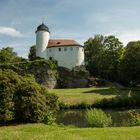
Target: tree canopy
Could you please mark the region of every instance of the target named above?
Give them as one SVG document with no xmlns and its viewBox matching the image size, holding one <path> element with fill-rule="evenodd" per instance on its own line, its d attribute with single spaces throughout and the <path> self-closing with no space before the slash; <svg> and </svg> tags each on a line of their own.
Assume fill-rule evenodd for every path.
<svg viewBox="0 0 140 140">
<path fill-rule="evenodd" d="M 135 86 L 140 85 L 140 41 L 136 41 L 134 42 L 129 42 L 125 48 L 124 51 L 123 55 L 121 59 L 120 68 L 120 79 L 123 84 L 129 86 Z"/>
<path fill-rule="evenodd" d="M 119 40 L 119 39 L 114 36 L 107 36 L 97 35 L 93 38 L 90 38 L 89 40 L 85 42 L 85 60 L 86 66 L 92 76 L 100 76 L 108 80 L 115 80 L 118 76 L 118 71 L 119 59 L 122 54 L 123 50 L 123 45 Z"/>
<path fill-rule="evenodd" d="M 13 48 L 9 47 L 5 47 L 7 48 L 2 48 L 0 51 L 0 63 L 2 64 L 13 63 L 18 62 L 22 60 L 22 58 L 18 56 L 16 52 L 13 51 Z"/>
<path fill-rule="evenodd" d="M 36 46 L 34 44 L 32 47 L 31 45 L 28 56 L 29 60 L 31 60 L 31 61 L 36 59 Z"/>
</svg>

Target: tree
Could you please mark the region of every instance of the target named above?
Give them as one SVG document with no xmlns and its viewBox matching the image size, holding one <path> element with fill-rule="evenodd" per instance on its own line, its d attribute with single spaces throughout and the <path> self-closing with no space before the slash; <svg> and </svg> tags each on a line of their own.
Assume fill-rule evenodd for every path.
<svg viewBox="0 0 140 140">
<path fill-rule="evenodd" d="M 28 56 L 29 60 L 31 60 L 31 61 L 36 59 L 36 46 L 34 45 L 30 47 L 29 55 Z"/>
<path fill-rule="evenodd" d="M 118 77 L 118 69 L 121 55 L 122 55 L 123 46 L 119 39 L 114 36 L 107 36 L 105 37 L 101 35 L 97 35 L 93 38 L 91 38 L 86 42 L 85 43 L 85 59 L 87 68 L 92 76 L 99 76 L 108 80 L 113 80 L 117 81 Z"/>
<path fill-rule="evenodd" d="M 118 41 L 120 40 L 114 36 L 109 36 L 105 37 L 104 43 L 105 49 L 103 56 L 103 64 L 102 62 L 103 68 L 101 69 L 105 72 L 101 75 L 104 75 L 105 78 L 109 80 L 118 81 L 119 68 L 120 60 L 121 57 L 123 52 L 123 46 L 122 42 Z"/>
<path fill-rule="evenodd" d="M 140 85 L 140 41 L 135 41 L 137 42 L 129 42 L 125 48 L 124 51 L 123 55 L 121 59 L 120 68 L 120 82 L 125 85 L 130 86 L 136 86 Z"/>
<path fill-rule="evenodd" d="M 16 55 L 18 54 L 12 50 L 14 49 L 10 47 L 5 47 L 7 48 L 2 48 L 0 51 L 0 63 L 3 64 L 11 63 L 18 62 L 22 61 L 22 58 Z"/>
<path fill-rule="evenodd" d="M 104 36 L 100 35 L 95 35 L 95 37 L 94 38 L 90 38 L 84 43 L 85 51 L 85 62 L 86 66 L 89 71 L 91 76 L 95 76 L 94 75 L 96 76 L 99 75 L 100 71 L 99 66 L 99 62 L 101 58 L 104 48 L 103 41 L 104 43 Z"/>
</svg>

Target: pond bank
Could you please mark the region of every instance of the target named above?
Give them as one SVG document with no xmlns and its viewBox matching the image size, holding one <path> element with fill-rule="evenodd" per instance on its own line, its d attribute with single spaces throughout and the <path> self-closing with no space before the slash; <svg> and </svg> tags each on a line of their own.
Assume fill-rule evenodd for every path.
<svg viewBox="0 0 140 140">
<path fill-rule="evenodd" d="M 85 118 L 85 114 L 86 110 L 80 109 L 82 110 L 74 110 L 71 109 L 67 110 L 62 110 L 58 112 L 56 119 L 56 123 L 58 124 L 62 124 L 68 126 L 68 125 L 72 125 L 78 127 L 88 127 L 88 126 L 87 122 Z M 110 114 L 113 122 L 112 126 L 116 126 L 118 127 L 123 126 L 127 126 L 130 124 L 128 124 L 130 119 L 131 119 L 130 113 L 136 113 L 140 114 L 140 109 L 139 109 L 134 108 L 134 109 L 106 109 L 104 111 L 109 114 Z"/>
</svg>

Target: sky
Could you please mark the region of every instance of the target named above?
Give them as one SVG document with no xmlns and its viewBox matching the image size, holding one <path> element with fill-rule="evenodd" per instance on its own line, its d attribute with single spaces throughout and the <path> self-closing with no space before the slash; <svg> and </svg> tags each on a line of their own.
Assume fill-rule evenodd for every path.
<svg viewBox="0 0 140 140">
<path fill-rule="evenodd" d="M 108 35 L 114 35 L 120 39 L 125 45 L 130 41 L 140 40 L 140 0 L 79 0 L 0 0 L 0 49 L 8 46 L 13 47 L 20 57 L 21 56 L 27 58 L 29 52 L 29 48 L 36 43 L 36 37 L 35 33 L 37 26 L 41 24 L 43 20 L 48 27 L 51 33 L 51 39 L 73 39 L 82 44 L 90 37 L 95 37 L 93 36 L 97 34 Z"/>
</svg>

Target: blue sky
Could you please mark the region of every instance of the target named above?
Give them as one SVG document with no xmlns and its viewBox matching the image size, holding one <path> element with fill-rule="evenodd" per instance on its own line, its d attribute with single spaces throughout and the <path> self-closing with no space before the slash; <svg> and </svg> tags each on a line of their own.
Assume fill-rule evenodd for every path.
<svg viewBox="0 0 140 140">
<path fill-rule="evenodd" d="M 125 44 L 132 40 L 140 40 L 140 0 L 80 0 L 0 0 L 0 48 L 10 46 L 14 48 L 14 49 L 20 56 L 27 57 L 29 51 L 29 47 L 35 44 L 35 31 L 38 25 L 41 24 L 43 18 L 45 23 L 49 28 L 51 32 L 51 38 L 56 39 L 54 38 L 61 39 L 74 39 L 83 44 L 89 37 L 93 37 L 95 34 L 112 35 L 116 36 Z"/>
</svg>

